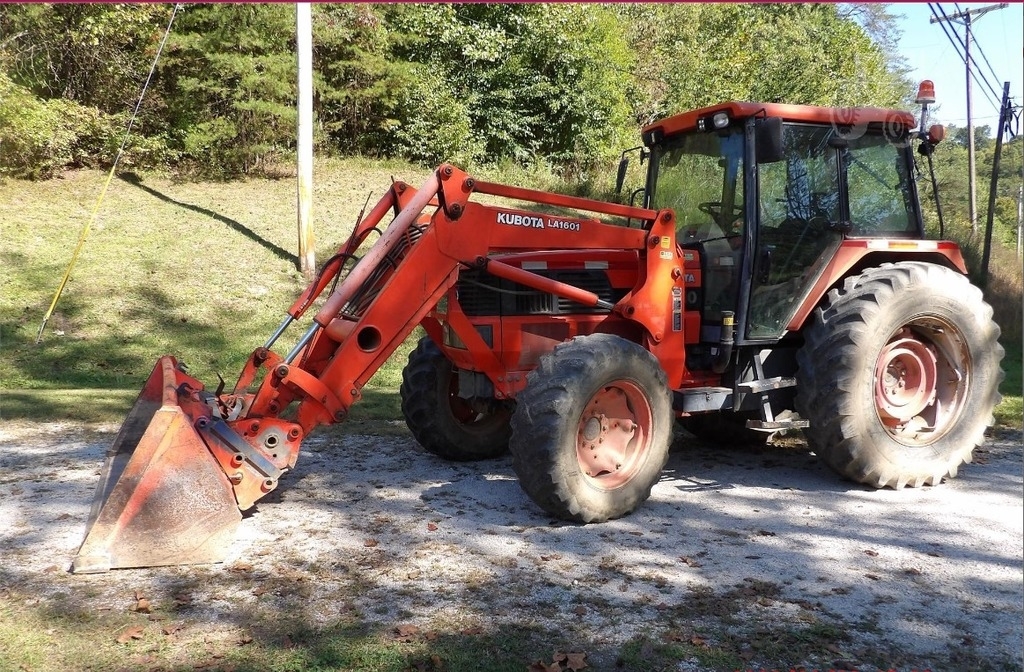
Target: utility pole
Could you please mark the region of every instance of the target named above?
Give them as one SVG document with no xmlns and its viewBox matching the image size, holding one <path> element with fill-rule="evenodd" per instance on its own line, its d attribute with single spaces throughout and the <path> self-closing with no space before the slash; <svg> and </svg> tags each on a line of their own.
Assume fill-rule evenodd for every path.
<svg viewBox="0 0 1024 672">
<path fill-rule="evenodd" d="M 1003 142 L 1004 129 L 1009 123 L 1012 113 L 1012 108 L 1009 103 L 1009 96 L 1010 82 L 1006 81 L 1004 85 L 1000 109 L 999 123 L 993 161 L 992 172 L 988 202 L 987 219 L 983 249 L 983 253 L 981 273 L 981 286 L 984 290 L 987 286 L 988 268 L 990 260 L 992 232 L 993 232 L 996 197 Z"/>
<path fill-rule="evenodd" d="M 972 113 L 972 75 L 971 70 L 972 58 L 970 54 L 972 16 L 980 16 L 991 11 L 1008 7 L 1010 3 L 1001 3 L 971 10 L 959 11 L 941 18 L 934 16 L 930 19 L 930 23 L 962 19 L 966 29 L 965 41 L 966 87 L 968 150 L 969 187 L 969 217 L 972 231 L 972 235 L 977 233 L 978 228 L 975 177 L 975 143 Z"/>
<path fill-rule="evenodd" d="M 296 4 L 296 39 L 298 58 L 297 153 L 297 188 L 298 252 L 300 270 L 307 279 L 312 279 L 316 272 L 314 236 L 310 221 L 310 215 L 312 195 L 312 101 L 313 97 L 312 64 L 311 5 L 307 2 Z"/>
</svg>

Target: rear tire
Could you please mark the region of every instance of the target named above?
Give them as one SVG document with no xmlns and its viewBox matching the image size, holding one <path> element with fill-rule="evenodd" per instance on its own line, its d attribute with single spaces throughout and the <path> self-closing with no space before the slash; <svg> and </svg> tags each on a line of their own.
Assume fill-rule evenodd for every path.
<svg viewBox="0 0 1024 672">
<path fill-rule="evenodd" d="M 656 358 L 642 347 L 612 334 L 593 334 L 572 339 L 541 358 L 537 368 L 528 375 L 526 387 L 519 393 L 512 419 L 511 451 L 514 469 L 524 490 L 542 509 L 559 518 L 580 523 L 600 522 L 626 515 L 648 498 L 664 467 L 672 437 L 673 417 L 667 379 Z"/>
<path fill-rule="evenodd" d="M 468 401 L 458 396 L 458 372 L 432 340 L 424 337 L 410 354 L 402 375 L 403 380 L 400 387 L 401 407 L 406 423 L 416 440 L 429 452 L 445 459 L 456 461 L 472 461 L 499 457 L 507 452 L 510 433 L 511 402 L 493 402 L 491 407 L 484 412 L 473 408 Z"/>
<path fill-rule="evenodd" d="M 805 345 L 797 355 L 798 375 L 797 411 L 811 423 L 804 431 L 811 448 L 832 468 L 849 479 L 879 488 L 938 484 L 944 476 L 954 477 L 962 463 L 970 462 L 973 449 L 983 442 L 985 429 L 993 422 L 993 409 L 998 403 L 1003 349 L 998 342 L 999 330 L 980 290 L 955 271 L 927 262 L 901 262 L 870 269 L 845 281 L 843 288 L 830 291 L 827 304 L 816 311 L 814 321 L 805 331 Z"/>
</svg>

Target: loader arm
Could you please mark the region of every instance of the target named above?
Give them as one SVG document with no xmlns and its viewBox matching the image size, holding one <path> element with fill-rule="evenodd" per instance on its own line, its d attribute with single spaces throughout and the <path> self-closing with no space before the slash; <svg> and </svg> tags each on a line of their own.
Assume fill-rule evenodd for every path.
<svg viewBox="0 0 1024 672">
<path fill-rule="evenodd" d="M 685 370 L 682 326 L 673 319 L 673 301 L 684 289 L 683 262 L 676 244 L 674 214 L 478 181 L 450 165 L 441 165 L 418 190 L 397 182 L 357 224 L 349 239 L 289 309 L 279 329 L 249 357 L 233 391 L 210 393 L 170 357 L 161 358 L 131 413 L 133 431 L 118 435 L 97 495 L 86 538 L 73 565 L 76 572 L 93 572 L 116 568 L 217 561 L 223 557 L 240 515 L 277 486 L 280 477 L 295 465 L 302 439 L 318 425 L 343 421 L 369 379 L 420 323 L 436 338 L 441 320 L 468 346 L 478 369 L 490 378 L 498 397 L 513 398 L 524 383 L 521 377 L 504 376 L 498 357 L 464 317 L 437 310 L 437 304 L 457 281 L 461 268 L 477 269 L 589 306 L 600 306 L 640 325 L 646 347 L 660 357 L 671 384 L 679 385 Z M 636 250 L 646 264 L 635 287 L 614 305 L 583 289 L 492 259 L 492 253 L 538 250 Z M 309 327 L 285 356 L 271 350 L 278 339 L 334 282 L 338 283 L 316 312 Z M 474 193 L 517 199 L 552 208 L 573 209 L 572 217 L 471 202 Z M 391 212 L 397 213 L 370 249 L 346 272 L 359 247 Z M 616 226 L 578 212 L 625 218 L 643 223 L 642 229 Z M 205 497 L 200 504 L 191 504 L 180 490 L 191 481 Z"/>
</svg>

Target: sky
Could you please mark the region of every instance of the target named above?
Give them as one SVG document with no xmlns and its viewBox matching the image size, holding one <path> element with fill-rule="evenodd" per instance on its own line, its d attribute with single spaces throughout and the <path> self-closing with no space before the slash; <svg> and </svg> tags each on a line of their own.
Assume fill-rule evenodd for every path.
<svg viewBox="0 0 1024 672">
<path fill-rule="evenodd" d="M 955 29 L 962 39 L 966 29 L 961 21 L 930 23 L 932 13 L 928 2 L 891 4 L 890 11 L 895 15 L 904 17 L 898 23 L 903 32 L 899 44 L 900 53 L 905 57 L 913 80 L 931 79 L 935 84 L 937 104 L 929 108 L 929 121 L 951 125 L 965 126 L 967 115 L 966 92 L 966 70 L 962 56 L 962 47 L 958 50 L 942 30 L 942 24 L 951 32 Z M 1019 105 L 1024 104 L 1024 4 L 1017 0 L 1005 8 L 991 11 L 981 16 L 973 15 L 971 53 L 978 65 L 977 72 L 982 83 L 973 80 L 973 122 L 975 126 L 989 125 L 994 137 L 998 118 L 998 108 L 1004 81 L 1010 81 L 1010 98 Z M 997 3 L 964 3 L 942 2 L 937 4 L 948 16 L 958 11 L 990 6 Z M 981 75 L 992 85 L 990 90 Z"/>
</svg>

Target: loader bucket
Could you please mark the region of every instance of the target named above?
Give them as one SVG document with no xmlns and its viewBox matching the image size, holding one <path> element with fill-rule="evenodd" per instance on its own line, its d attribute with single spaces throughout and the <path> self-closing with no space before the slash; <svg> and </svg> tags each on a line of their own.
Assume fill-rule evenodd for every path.
<svg viewBox="0 0 1024 672">
<path fill-rule="evenodd" d="M 161 357 L 109 450 L 92 505 L 84 541 L 71 567 L 75 573 L 94 573 L 120 568 L 221 562 L 233 540 L 241 515 L 229 480 L 193 426 L 193 419 L 179 403 L 178 391 L 186 385 L 198 390 L 203 386 L 179 370 L 173 357 Z"/>
</svg>

